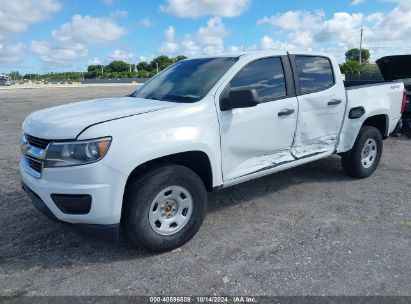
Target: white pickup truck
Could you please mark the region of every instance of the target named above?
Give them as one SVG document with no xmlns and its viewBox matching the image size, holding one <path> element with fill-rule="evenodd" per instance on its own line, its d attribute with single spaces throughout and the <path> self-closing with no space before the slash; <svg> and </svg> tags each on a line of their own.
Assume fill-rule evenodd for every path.
<svg viewBox="0 0 411 304">
<path fill-rule="evenodd" d="M 57 222 L 63 222 L 90 232 L 98 232 L 105 237 L 117 237 L 121 226 L 133 241 L 151 250 L 166 251 L 182 245 L 191 239 L 201 226 L 206 212 L 207 192 L 230 186 L 336 154 L 341 155 L 343 169 L 351 176 L 361 179 L 370 176 L 377 167 L 381 157 L 384 139 L 393 131 L 401 115 L 404 87 L 403 83 L 391 83 L 345 88 L 337 62 L 331 55 L 316 53 L 291 53 L 269 51 L 190 59 L 176 63 L 159 74 L 129 96 L 88 101 L 54 107 L 30 114 L 23 123 L 21 167 L 22 185 L 38 209 Z"/>
</svg>

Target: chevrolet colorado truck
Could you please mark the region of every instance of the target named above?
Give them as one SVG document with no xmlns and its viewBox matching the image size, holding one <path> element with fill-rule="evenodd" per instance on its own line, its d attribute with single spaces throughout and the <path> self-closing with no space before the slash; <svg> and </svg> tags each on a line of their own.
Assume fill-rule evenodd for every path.
<svg viewBox="0 0 411 304">
<path fill-rule="evenodd" d="M 118 236 L 121 226 L 131 240 L 152 251 L 166 251 L 181 246 L 192 238 L 200 228 L 206 212 L 207 192 L 227 187 L 336 154 L 340 155 L 344 171 L 354 178 L 367 178 L 377 169 L 382 153 L 384 140 L 394 129 L 401 115 L 404 85 L 396 82 L 345 88 L 338 64 L 333 56 L 320 53 L 268 51 L 189 59 L 177 62 L 150 80 L 135 92 L 126 97 L 99 99 L 53 107 L 30 114 L 23 123 L 21 141 L 22 152 L 20 169 L 23 187 L 37 208 L 54 221 L 69 224 L 74 228 L 112 238 Z"/>
</svg>

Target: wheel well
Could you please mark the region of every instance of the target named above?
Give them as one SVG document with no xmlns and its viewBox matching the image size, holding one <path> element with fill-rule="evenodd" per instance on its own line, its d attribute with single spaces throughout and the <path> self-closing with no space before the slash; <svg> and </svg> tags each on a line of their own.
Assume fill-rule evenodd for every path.
<svg viewBox="0 0 411 304">
<path fill-rule="evenodd" d="M 212 172 L 211 164 L 209 159 L 206 153 L 199 151 L 188 151 L 190 152 L 185 152 L 169 155 L 149 161 L 140 165 L 134 169 L 128 178 L 127 184 L 132 179 L 138 176 L 140 176 L 154 167 L 164 164 L 176 164 L 184 166 L 189 168 L 192 170 L 200 177 L 208 191 L 212 191 L 213 187 Z"/>
<path fill-rule="evenodd" d="M 388 120 L 387 115 L 381 114 L 382 115 L 377 115 L 367 118 L 363 124 L 364 125 L 368 126 L 372 126 L 378 129 L 384 139 L 387 138 L 388 134 Z"/>
</svg>

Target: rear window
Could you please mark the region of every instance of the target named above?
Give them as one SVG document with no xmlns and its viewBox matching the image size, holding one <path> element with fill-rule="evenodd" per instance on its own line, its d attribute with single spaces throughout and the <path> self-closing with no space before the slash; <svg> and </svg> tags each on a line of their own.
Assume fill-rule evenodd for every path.
<svg viewBox="0 0 411 304">
<path fill-rule="evenodd" d="M 330 60 L 324 57 L 308 56 L 296 56 L 295 59 L 297 67 L 298 74 L 301 93 L 304 94 L 310 93 L 327 89 L 334 85 L 334 78 L 333 71 Z"/>
</svg>

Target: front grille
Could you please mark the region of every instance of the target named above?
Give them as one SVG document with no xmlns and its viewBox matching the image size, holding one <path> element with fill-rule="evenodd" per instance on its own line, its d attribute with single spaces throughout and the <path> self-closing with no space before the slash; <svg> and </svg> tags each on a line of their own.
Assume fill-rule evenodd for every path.
<svg viewBox="0 0 411 304">
<path fill-rule="evenodd" d="M 42 168 L 43 164 L 43 161 L 36 158 L 32 157 L 28 155 L 26 155 L 26 158 L 28 163 L 30 167 L 30 168 L 39 173 L 41 173 Z"/>
<path fill-rule="evenodd" d="M 27 140 L 30 145 L 44 150 L 47 146 L 52 140 L 43 139 L 39 138 L 29 135 L 25 134 Z"/>
</svg>

